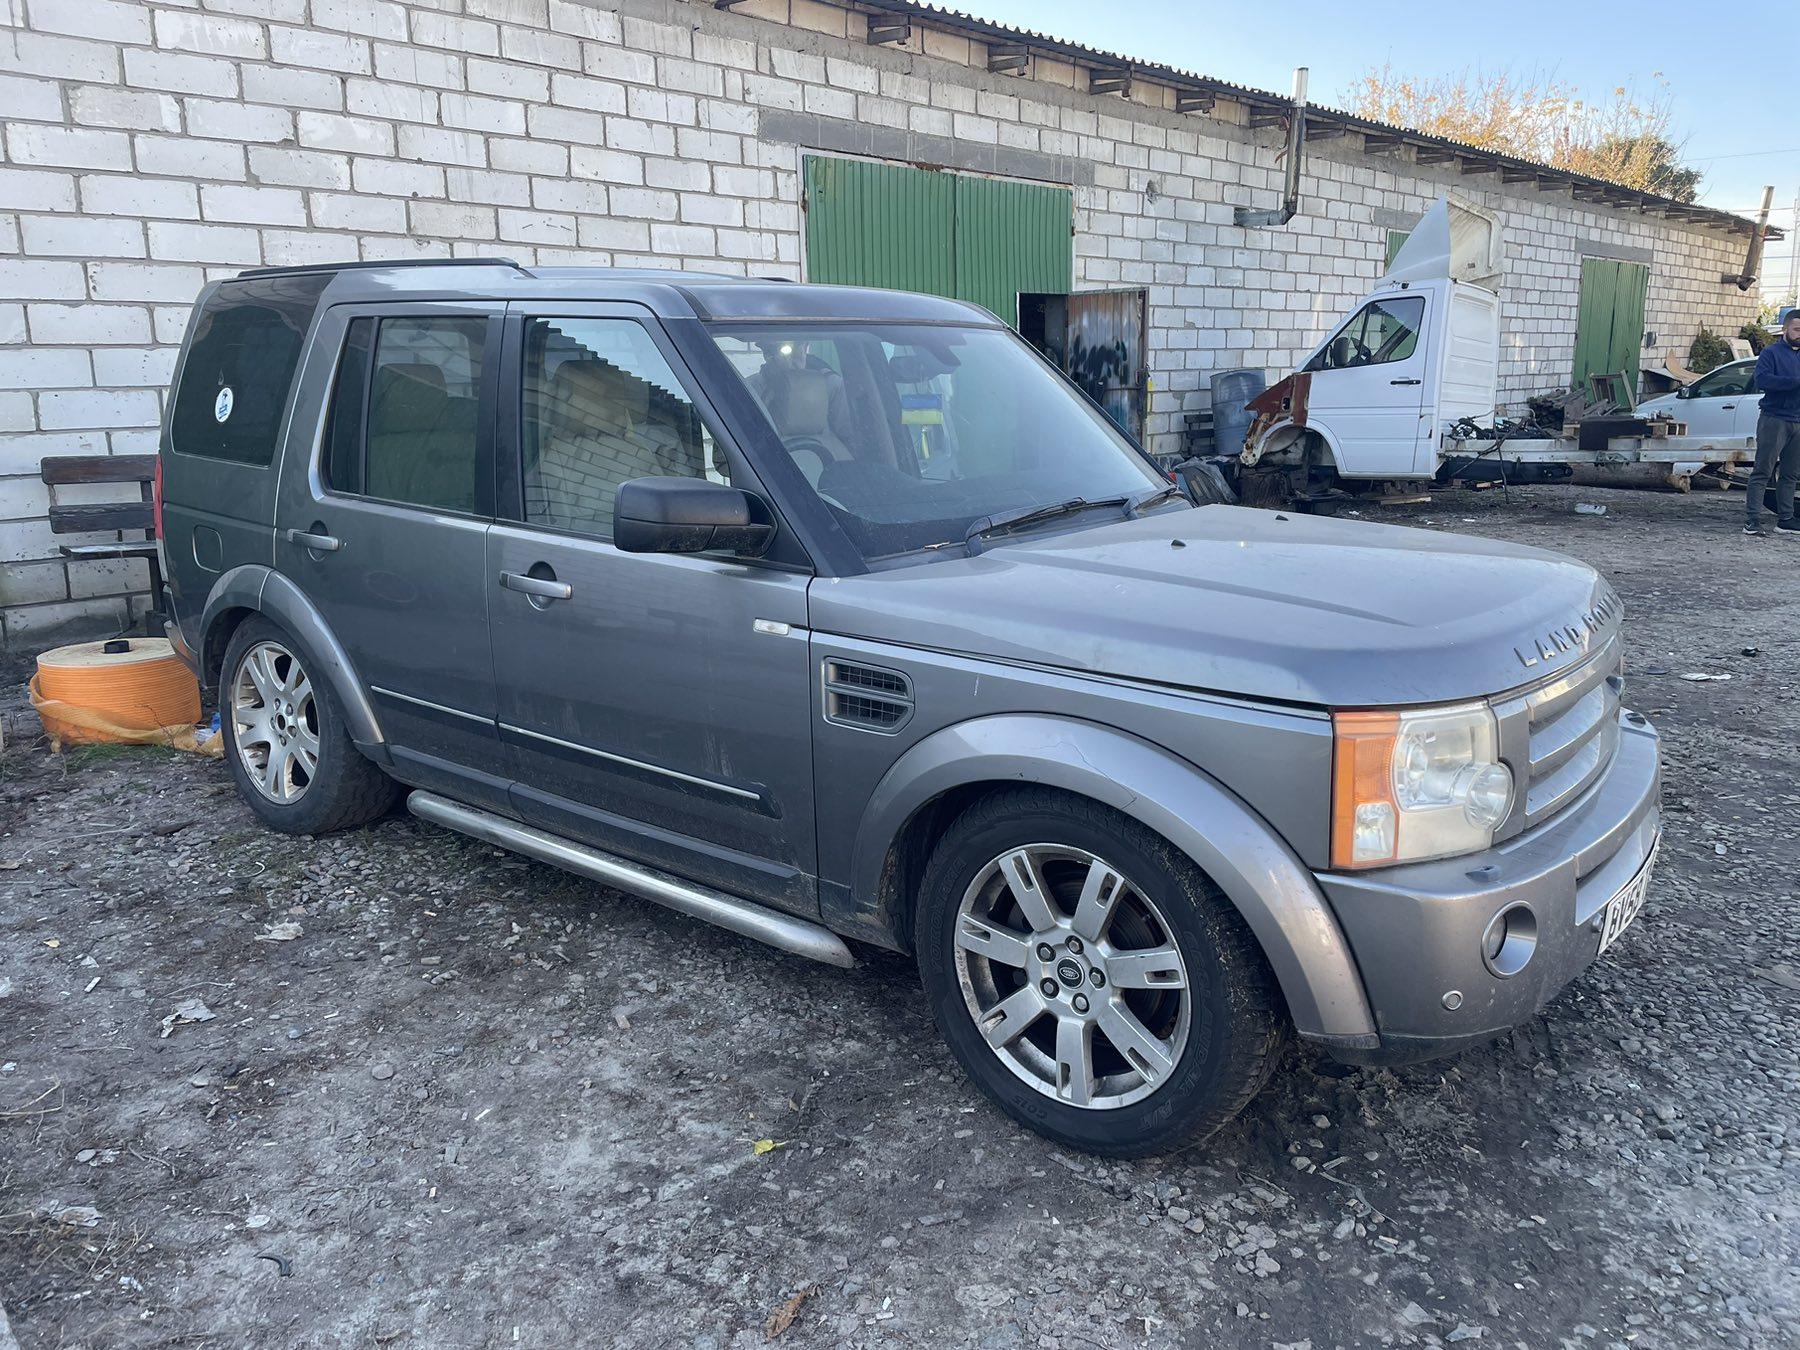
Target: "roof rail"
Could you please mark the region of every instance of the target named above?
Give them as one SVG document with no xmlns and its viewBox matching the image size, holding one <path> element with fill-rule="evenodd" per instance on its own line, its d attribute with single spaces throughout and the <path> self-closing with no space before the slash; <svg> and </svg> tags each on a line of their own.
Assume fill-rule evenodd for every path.
<svg viewBox="0 0 1800 1350">
<path fill-rule="evenodd" d="M 457 266 L 506 266 L 527 275 L 528 271 L 513 259 L 501 257 L 473 257 L 469 258 L 442 258 L 357 261 L 257 268 L 239 272 L 235 279 L 249 279 L 355 270 Z"/>
</svg>

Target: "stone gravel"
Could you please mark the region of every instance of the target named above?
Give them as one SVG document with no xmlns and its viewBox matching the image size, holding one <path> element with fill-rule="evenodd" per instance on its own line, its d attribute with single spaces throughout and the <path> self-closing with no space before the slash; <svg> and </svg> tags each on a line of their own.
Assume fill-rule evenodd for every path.
<svg viewBox="0 0 1800 1350">
<path fill-rule="evenodd" d="M 1603 568 L 1628 604 L 1628 697 L 1666 736 L 1666 839 L 1646 913 L 1612 953 L 1527 1027 L 1454 1060 L 1396 1070 L 1351 1069 L 1293 1047 L 1271 1087 L 1204 1150 L 1149 1162 L 1106 1162 L 1057 1150 L 1016 1128 L 973 1093 L 936 1039 L 907 961 L 870 950 L 852 973 L 807 964 L 401 816 L 330 840 L 290 840 L 259 829 L 216 762 L 151 749 L 47 752 L 9 664 L 0 778 L 0 1299 L 20 1346 L 668 1345 L 1022 1346 L 1791 1347 L 1800 1296 L 1800 903 L 1796 902 L 1800 542 L 1738 536 L 1738 497 L 1539 488 L 1439 495 L 1426 505 L 1364 515 L 1563 548 Z"/>
</svg>

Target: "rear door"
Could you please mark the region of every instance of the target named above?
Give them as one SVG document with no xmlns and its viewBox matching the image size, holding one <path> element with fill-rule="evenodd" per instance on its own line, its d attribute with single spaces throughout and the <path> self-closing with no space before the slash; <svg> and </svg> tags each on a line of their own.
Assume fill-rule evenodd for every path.
<svg viewBox="0 0 1800 1350">
<path fill-rule="evenodd" d="M 1436 296 L 1399 290 L 1370 298 L 1318 349 L 1303 369 L 1312 374 L 1307 406 L 1307 424 L 1326 430 L 1337 451 L 1340 474 L 1353 478 L 1409 477 L 1433 471 L 1435 454 L 1434 429 L 1425 404 L 1426 381 L 1432 373 L 1431 344 L 1427 339 Z"/>
<path fill-rule="evenodd" d="M 492 515 L 494 414 L 502 306 L 424 303 L 399 306 L 337 306 L 330 310 L 320 336 L 339 352 L 334 388 L 305 473 L 285 472 L 276 530 L 276 566 L 300 586 L 342 643 L 373 700 L 399 777 L 494 805 L 505 806 L 504 764 L 495 726 L 495 690 L 487 627 L 486 539 Z"/>
<path fill-rule="evenodd" d="M 701 476 L 758 489 L 655 319 L 637 305 L 513 305 L 502 419 L 502 519 L 490 532 L 484 580 L 498 690 L 498 716 L 520 817 L 605 850 L 795 913 L 817 913 L 811 755 L 811 688 L 805 601 L 810 568 L 717 555 L 630 554 L 612 544 L 612 504 L 620 483 L 644 476 Z"/>
</svg>

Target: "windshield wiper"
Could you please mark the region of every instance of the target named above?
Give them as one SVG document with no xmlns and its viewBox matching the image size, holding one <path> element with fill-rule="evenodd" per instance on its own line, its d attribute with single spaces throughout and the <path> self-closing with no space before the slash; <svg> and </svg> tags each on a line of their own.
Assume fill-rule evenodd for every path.
<svg viewBox="0 0 1800 1350">
<path fill-rule="evenodd" d="M 1149 509 L 1175 496 L 1185 497 L 1185 489 L 1179 484 L 1171 484 L 1160 489 L 1156 489 L 1129 500 L 1125 505 L 1125 514 L 1128 519 L 1135 519 Z"/>
<path fill-rule="evenodd" d="M 1059 502 L 1015 509 L 982 517 L 972 522 L 964 536 L 964 542 L 972 556 L 981 553 L 981 541 L 990 534 L 1014 529 L 1091 509 L 1128 506 L 1131 500 L 1127 495 L 1091 500 L 1077 496 Z"/>
</svg>

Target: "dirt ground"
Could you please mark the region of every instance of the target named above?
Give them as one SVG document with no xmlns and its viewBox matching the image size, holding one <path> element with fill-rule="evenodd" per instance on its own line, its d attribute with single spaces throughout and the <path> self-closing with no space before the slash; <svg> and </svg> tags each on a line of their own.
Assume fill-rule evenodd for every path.
<svg viewBox="0 0 1800 1350">
<path fill-rule="evenodd" d="M 365 832 L 307 842 L 259 829 L 216 762 L 151 749 L 48 753 L 9 664 L 0 800 L 0 1294 L 21 1347 L 762 1345 L 784 1304 L 794 1314 L 778 1345 L 1203 1346 L 1791 1346 L 1800 1305 L 1800 781 L 1799 541 L 1739 537 L 1740 497 L 1541 488 L 1441 496 L 1382 518 L 1563 548 L 1606 570 L 1629 607 L 1629 698 L 1665 734 L 1667 836 L 1647 912 L 1614 953 L 1510 1038 L 1442 1064 L 1354 1071 L 1293 1048 L 1271 1088 L 1203 1151 L 1145 1163 L 1108 1163 L 1052 1149 L 984 1105 L 938 1043 L 907 962 L 869 950 L 852 973 L 811 965 L 398 815 Z M 212 1020 L 166 1021 L 197 997 Z"/>
</svg>

